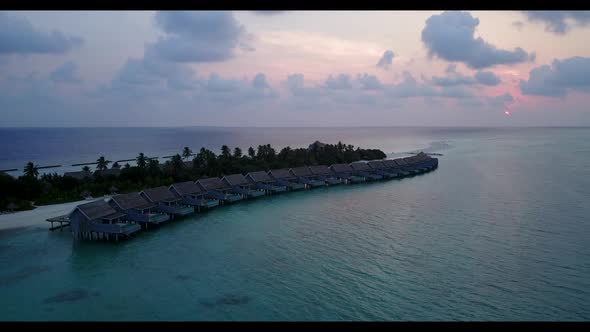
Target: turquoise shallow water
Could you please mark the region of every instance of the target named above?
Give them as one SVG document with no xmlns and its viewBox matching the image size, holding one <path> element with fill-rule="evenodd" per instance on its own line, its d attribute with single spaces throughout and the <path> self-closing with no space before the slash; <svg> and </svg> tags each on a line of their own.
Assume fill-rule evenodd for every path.
<svg viewBox="0 0 590 332">
<path fill-rule="evenodd" d="M 416 141 L 416 148 L 431 145 L 431 150 L 442 153 L 437 171 L 407 179 L 290 193 L 226 207 L 174 222 L 117 245 L 90 243 L 74 244 L 70 233 L 34 228 L 0 232 L 0 320 L 590 320 L 590 203 L 590 129 L 543 129 L 433 129 Z M 375 146 L 393 145 L 379 137 Z"/>
</svg>

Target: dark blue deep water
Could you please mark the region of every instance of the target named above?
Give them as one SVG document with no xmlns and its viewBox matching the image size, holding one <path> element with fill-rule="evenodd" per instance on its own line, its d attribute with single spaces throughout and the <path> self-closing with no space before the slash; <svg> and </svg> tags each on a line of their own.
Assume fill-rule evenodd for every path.
<svg viewBox="0 0 590 332">
<path fill-rule="evenodd" d="M 160 129 L 0 129 L 0 167 L 20 167 L 30 159 L 42 164 L 95 160 L 102 153 L 110 159 L 131 158 L 140 151 L 153 155 L 174 153 L 187 144 L 196 151 L 201 145 L 216 149 L 223 144 L 245 146 L 261 144 L 304 146 L 317 139 L 330 143 L 339 141 L 396 153 L 420 149 L 441 154 L 437 171 L 401 180 L 318 189 L 263 198 L 228 206 L 171 223 L 118 244 L 74 243 L 69 232 L 48 232 L 45 225 L 0 232 L 0 320 L 543 320 L 590 320 L 590 129 L 578 128 L 511 128 L 507 129 L 449 128 L 362 128 L 304 129 L 170 128 Z"/>
</svg>

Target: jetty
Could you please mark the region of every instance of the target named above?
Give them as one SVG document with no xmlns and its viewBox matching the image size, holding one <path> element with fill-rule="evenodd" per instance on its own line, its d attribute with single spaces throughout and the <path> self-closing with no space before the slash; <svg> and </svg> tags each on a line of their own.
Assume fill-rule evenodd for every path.
<svg viewBox="0 0 590 332">
<path fill-rule="evenodd" d="M 47 219 L 51 224 L 50 230 L 62 229 L 69 226 L 75 240 L 97 240 L 116 241 L 129 238 L 134 234 L 151 225 L 158 225 L 168 221 L 222 205 L 300 189 L 345 184 L 349 185 L 363 182 L 396 179 L 427 173 L 438 168 L 438 159 L 421 152 L 410 157 L 402 158 L 354 162 L 349 164 L 318 165 L 258 171 L 241 174 L 232 174 L 176 183 L 170 185 L 144 189 L 140 192 L 115 195 L 106 200 L 102 198 L 77 206 L 69 214 Z M 60 225 L 54 227 L 54 222 Z"/>
</svg>

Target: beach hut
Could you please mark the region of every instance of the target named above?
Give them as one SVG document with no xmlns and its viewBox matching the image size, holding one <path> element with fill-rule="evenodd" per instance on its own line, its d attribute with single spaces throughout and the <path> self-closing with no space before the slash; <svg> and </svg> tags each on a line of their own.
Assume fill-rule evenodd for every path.
<svg viewBox="0 0 590 332">
<path fill-rule="evenodd" d="M 297 178 L 297 182 L 305 184 L 309 188 L 320 187 L 326 185 L 325 181 L 316 179 L 311 171 L 308 166 L 298 167 L 289 169 L 290 173 Z"/>
<path fill-rule="evenodd" d="M 350 165 L 353 170 L 353 174 L 356 175 L 363 177 L 366 179 L 374 181 L 375 180 L 379 180 L 383 179 L 383 175 L 375 174 L 366 162 L 354 162 L 350 164 Z"/>
<path fill-rule="evenodd" d="M 365 178 L 354 175 L 352 167 L 348 164 L 341 163 L 339 164 L 335 164 L 328 166 L 335 174 L 335 175 L 345 183 L 355 183 L 364 182 Z"/>
<path fill-rule="evenodd" d="M 291 190 L 297 190 L 305 188 L 305 183 L 297 183 L 297 178 L 286 168 L 281 169 L 276 169 L 268 171 L 268 175 L 273 179 L 280 185 L 285 186 Z"/>
<path fill-rule="evenodd" d="M 385 178 L 389 179 L 398 177 L 398 173 L 392 170 L 388 170 L 387 166 L 385 165 L 383 161 L 377 160 L 372 160 L 374 161 L 370 161 L 366 164 L 371 168 L 372 172 L 374 172 L 381 175 Z"/>
<path fill-rule="evenodd" d="M 206 192 L 205 197 L 212 199 L 218 199 L 222 204 L 227 203 L 232 203 L 241 200 L 242 196 L 238 194 L 233 193 L 231 186 L 228 185 L 219 178 L 215 177 L 210 178 L 199 179 L 196 183 L 202 190 Z"/>
<path fill-rule="evenodd" d="M 156 225 L 169 220 L 168 214 L 160 212 L 156 209 L 157 205 L 148 201 L 137 192 L 131 192 L 133 193 L 115 195 L 108 200 L 109 205 L 113 207 L 114 209 L 125 213 L 125 218 L 128 220 L 145 225 L 146 229 L 150 225 Z"/>
<path fill-rule="evenodd" d="M 226 184 L 231 187 L 232 192 L 238 194 L 242 195 L 243 198 L 253 198 L 265 195 L 265 191 L 257 188 L 241 174 L 237 174 L 227 175 L 220 179 Z"/>
<path fill-rule="evenodd" d="M 264 190 L 268 193 L 272 194 L 273 193 L 278 193 L 287 191 L 287 187 L 283 185 L 279 185 L 276 180 L 272 179 L 267 172 L 263 171 L 258 171 L 254 172 L 251 172 L 246 175 L 246 179 L 251 183 L 252 183 L 255 188 Z"/>
<path fill-rule="evenodd" d="M 314 166 L 310 166 L 309 168 L 315 179 L 323 181 L 329 185 L 335 185 L 340 184 L 342 183 L 340 179 L 336 177 L 332 170 L 327 166 L 325 165 L 318 165 Z"/>
<path fill-rule="evenodd" d="M 206 193 L 202 188 L 192 181 L 183 182 L 172 184 L 168 189 L 177 196 L 182 198 L 183 203 L 195 207 L 199 213 L 202 208 L 206 208 L 206 209 L 215 207 L 219 205 L 219 200 L 215 199 L 210 199 L 205 197 Z"/>
<path fill-rule="evenodd" d="M 139 194 L 149 202 L 156 205 L 155 210 L 163 213 L 167 213 L 171 218 L 185 216 L 194 212 L 194 207 L 183 204 L 182 199 L 173 193 L 165 186 L 162 186 L 153 188 L 145 189 Z"/>
<path fill-rule="evenodd" d="M 76 206 L 72 212 L 68 216 L 72 233 L 75 239 L 113 239 L 117 240 L 121 237 L 128 237 L 142 228 L 138 225 L 127 222 L 125 218 L 126 214 L 115 209 L 102 199 Z"/>
</svg>

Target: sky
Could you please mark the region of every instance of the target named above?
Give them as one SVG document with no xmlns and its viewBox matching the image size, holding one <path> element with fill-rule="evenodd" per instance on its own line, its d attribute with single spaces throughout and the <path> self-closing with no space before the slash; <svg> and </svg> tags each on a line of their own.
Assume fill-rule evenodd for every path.
<svg viewBox="0 0 590 332">
<path fill-rule="evenodd" d="M 590 11 L 264 11 L 0 11 L 0 127 L 213 126 L 590 126 Z"/>
</svg>

